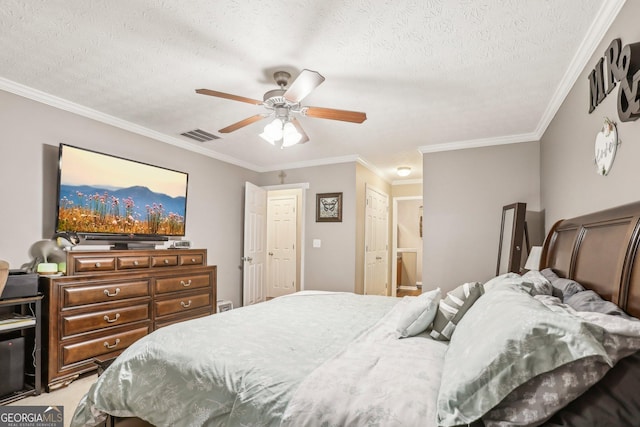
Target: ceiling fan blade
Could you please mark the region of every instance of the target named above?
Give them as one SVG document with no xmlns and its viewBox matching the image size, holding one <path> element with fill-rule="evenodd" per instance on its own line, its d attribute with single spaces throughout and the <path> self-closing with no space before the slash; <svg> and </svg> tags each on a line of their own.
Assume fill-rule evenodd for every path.
<svg viewBox="0 0 640 427">
<path fill-rule="evenodd" d="M 295 80 L 286 91 L 283 95 L 289 102 L 298 103 L 308 95 L 326 79 L 317 72 L 305 69 L 304 68 Z"/>
<path fill-rule="evenodd" d="M 359 112 L 318 107 L 305 107 L 301 109 L 301 114 L 310 117 L 327 119 L 344 121 L 356 123 L 363 123 L 366 119 L 366 113 Z"/>
<path fill-rule="evenodd" d="M 266 114 L 258 114 L 247 118 L 231 125 L 219 130 L 220 133 L 229 133 L 251 124 L 263 119 L 270 115 Z"/>
<path fill-rule="evenodd" d="M 297 144 L 301 144 L 305 143 L 309 141 L 309 137 L 308 136 L 302 127 L 299 121 L 295 118 L 291 118 L 291 122 L 295 127 L 298 132 L 301 136 L 301 138 L 297 143 Z"/>
<path fill-rule="evenodd" d="M 264 102 L 257 100 L 240 96 L 217 91 L 206 89 L 197 89 L 195 93 L 206 95 L 218 97 L 233 100 L 247 103 L 255 105 L 260 105 Z"/>
</svg>

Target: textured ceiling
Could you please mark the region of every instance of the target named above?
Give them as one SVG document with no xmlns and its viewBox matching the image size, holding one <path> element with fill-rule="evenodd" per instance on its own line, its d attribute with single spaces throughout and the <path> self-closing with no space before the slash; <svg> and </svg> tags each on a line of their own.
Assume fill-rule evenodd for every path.
<svg viewBox="0 0 640 427">
<path fill-rule="evenodd" d="M 100 0 L 3 0 L 0 10 L 0 88 L 69 108 L 167 142 L 260 171 L 359 159 L 392 182 L 396 166 L 408 164 L 414 169 L 409 179 L 422 178 L 421 151 L 523 140 L 539 137 L 562 98 L 625 0 L 268 0 L 130 0 L 123 2 Z M 320 72 L 327 80 L 304 99 L 302 104 L 366 112 L 368 118 L 362 125 L 308 117 L 299 118 L 310 139 L 309 143 L 280 150 L 257 137 L 266 123 L 262 121 L 222 136 L 217 130 L 264 111 L 264 107 L 196 94 L 195 89 L 206 88 L 261 100 L 265 91 L 277 88 L 271 74 L 277 70 L 287 70 L 295 76 L 304 68 Z M 195 142 L 179 134 L 199 127 L 224 138 L 206 143 Z"/>
</svg>

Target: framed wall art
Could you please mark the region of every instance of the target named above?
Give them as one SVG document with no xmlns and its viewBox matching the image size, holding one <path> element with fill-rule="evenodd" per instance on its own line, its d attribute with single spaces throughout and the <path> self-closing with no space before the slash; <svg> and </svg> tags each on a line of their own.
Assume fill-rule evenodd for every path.
<svg viewBox="0 0 640 427">
<path fill-rule="evenodd" d="M 316 196 L 316 222 L 342 222 L 342 192 L 335 193 L 318 193 Z"/>
</svg>

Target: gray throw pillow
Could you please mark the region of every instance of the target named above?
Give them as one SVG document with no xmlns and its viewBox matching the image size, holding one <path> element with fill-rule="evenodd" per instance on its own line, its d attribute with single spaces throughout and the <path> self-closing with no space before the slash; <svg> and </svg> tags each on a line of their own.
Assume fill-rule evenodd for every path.
<svg viewBox="0 0 640 427">
<path fill-rule="evenodd" d="M 625 313 L 622 309 L 612 302 L 604 300 L 595 292 L 591 290 L 587 290 L 573 294 L 563 301 L 563 302 L 579 312 L 595 312 L 605 314 L 621 316 L 630 319 L 634 318 Z"/>
<path fill-rule="evenodd" d="M 562 294 L 562 298 L 563 302 L 568 298 L 580 292 L 586 291 L 582 285 L 575 281 L 570 279 L 562 278 L 558 278 L 551 282 L 553 287 L 559 290 Z"/>
<path fill-rule="evenodd" d="M 450 340 L 457 324 L 464 315 L 475 302 L 484 292 L 483 286 L 478 282 L 469 282 L 464 284 L 449 292 L 446 298 L 440 301 L 437 313 L 433 322 L 432 330 L 430 334 L 434 339 L 444 341 Z"/>
<path fill-rule="evenodd" d="M 551 268 L 546 268 L 542 270 L 539 272 L 551 282 L 553 282 L 553 280 L 559 278 Z"/>
<path fill-rule="evenodd" d="M 570 279 L 558 277 L 552 269 L 546 268 L 539 272 L 549 280 L 554 289 L 553 295 L 558 297 L 564 302 L 565 299 L 577 293 L 586 290 L 582 285 L 575 281 Z"/>
</svg>

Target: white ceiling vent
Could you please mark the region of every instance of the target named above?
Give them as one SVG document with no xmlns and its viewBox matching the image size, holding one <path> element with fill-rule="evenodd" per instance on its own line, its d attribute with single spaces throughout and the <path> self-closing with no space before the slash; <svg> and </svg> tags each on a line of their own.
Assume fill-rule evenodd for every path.
<svg viewBox="0 0 640 427">
<path fill-rule="evenodd" d="M 196 129 L 194 130 L 182 133 L 180 134 L 186 137 L 196 140 L 200 142 L 205 142 L 222 138 L 218 136 L 205 131 L 200 129 Z"/>
</svg>

